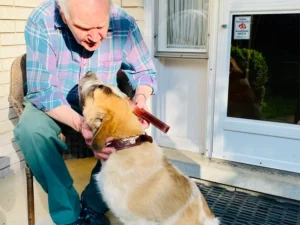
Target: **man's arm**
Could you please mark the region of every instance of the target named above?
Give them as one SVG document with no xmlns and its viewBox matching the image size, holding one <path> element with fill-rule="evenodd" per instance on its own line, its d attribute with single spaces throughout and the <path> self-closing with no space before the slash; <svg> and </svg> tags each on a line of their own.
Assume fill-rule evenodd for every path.
<svg viewBox="0 0 300 225">
<path fill-rule="evenodd" d="M 62 105 L 50 110 L 45 112 L 47 115 L 56 120 L 67 125 L 75 130 L 79 132 L 81 132 L 81 126 L 83 121 L 83 117 L 70 107 L 66 105 Z"/>
<path fill-rule="evenodd" d="M 57 59 L 55 54 L 49 37 L 47 31 L 43 25 L 34 23 L 29 19 L 25 28 L 26 52 L 26 69 L 28 93 L 27 95 L 30 101 L 39 109 L 44 111 L 48 115 L 54 119 L 71 127 L 75 130 L 80 131 L 82 119 L 78 113 L 72 109 L 65 98 L 62 93 L 60 81 L 57 75 L 56 71 Z"/>
<path fill-rule="evenodd" d="M 156 94 L 157 89 L 156 74 L 155 67 L 150 54 L 140 32 L 139 28 L 135 22 L 133 22 L 131 29 L 126 40 L 124 51 L 126 58 L 123 60 L 128 64 L 129 64 L 132 70 L 124 70 L 128 77 L 133 87 L 136 91 L 135 98 L 144 98 L 148 99 L 149 95 Z"/>
</svg>

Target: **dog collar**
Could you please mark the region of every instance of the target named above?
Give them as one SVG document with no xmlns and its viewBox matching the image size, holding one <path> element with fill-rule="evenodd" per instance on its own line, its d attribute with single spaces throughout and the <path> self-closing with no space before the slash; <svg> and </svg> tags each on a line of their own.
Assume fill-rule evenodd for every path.
<svg viewBox="0 0 300 225">
<path fill-rule="evenodd" d="M 142 135 L 120 139 L 115 139 L 111 141 L 106 144 L 106 147 L 112 147 L 116 149 L 117 151 L 120 150 L 126 149 L 131 147 L 140 145 L 145 142 L 149 142 L 152 143 L 153 141 L 152 137 L 146 134 L 142 134 Z"/>
</svg>

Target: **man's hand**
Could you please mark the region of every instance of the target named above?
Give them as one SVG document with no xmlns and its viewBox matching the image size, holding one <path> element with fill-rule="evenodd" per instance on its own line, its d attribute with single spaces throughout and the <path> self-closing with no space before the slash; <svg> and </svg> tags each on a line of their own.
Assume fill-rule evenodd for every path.
<svg viewBox="0 0 300 225">
<path fill-rule="evenodd" d="M 133 101 L 136 105 L 136 106 L 149 112 L 149 110 L 146 103 L 148 98 L 149 98 L 153 91 L 152 87 L 145 85 L 141 85 L 136 88 L 135 96 L 133 97 Z M 146 129 L 149 127 L 149 123 L 146 121 L 142 119 L 140 119 L 140 121 L 142 124 L 144 129 Z"/>
<path fill-rule="evenodd" d="M 141 108 L 147 111 L 148 113 L 149 111 L 149 109 L 147 105 L 146 104 L 147 97 L 143 94 L 136 94 L 133 99 L 133 101 L 137 107 Z M 149 127 L 149 123 L 147 121 L 140 118 L 139 119 L 139 120 L 142 124 L 143 128 L 146 129 Z"/>
<path fill-rule="evenodd" d="M 85 140 L 86 144 L 91 148 L 92 145 L 93 133 L 91 129 L 85 120 L 82 117 L 81 127 L 81 131 L 82 135 Z"/>
</svg>

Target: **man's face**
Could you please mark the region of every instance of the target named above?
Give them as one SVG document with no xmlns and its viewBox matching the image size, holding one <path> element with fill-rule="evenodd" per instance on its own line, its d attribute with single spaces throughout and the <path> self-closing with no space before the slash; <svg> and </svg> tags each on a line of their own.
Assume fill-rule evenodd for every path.
<svg viewBox="0 0 300 225">
<path fill-rule="evenodd" d="M 66 19 L 62 13 L 62 17 L 64 21 L 68 26 L 75 38 L 77 42 L 83 46 L 86 50 L 91 51 L 95 51 L 100 45 L 107 34 L 109 24 L 110 2 L 109 0 L 89 0 L 85 1 L 79 0 L 70 0 L 68 5 L 69 9 L 69 18 Z"/>
</svg>

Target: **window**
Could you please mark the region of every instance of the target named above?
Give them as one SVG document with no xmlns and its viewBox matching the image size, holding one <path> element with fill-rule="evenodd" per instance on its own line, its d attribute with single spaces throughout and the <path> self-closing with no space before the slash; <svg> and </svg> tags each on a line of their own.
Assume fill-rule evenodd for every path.
<svg viewBox="0 0 300 225">
<path fill-rule="evenodd" d="M 266 14 L 244 15 L 234 15 L 232 21 L 231 47 L 228 96 L 228 101 L 227 116 L 230 117 L 293 124 L 300 124 L 300 13 L 291 14 L 286 13 L 282 14 Z"/>
<path fill-rule="evenodd" d="M 155 56 L 176 57 L 207 58 L 208 20 L 208 0 L 158 0 L 156 7 L 158 14 L 156 17 L 156 51 Z"/>
</svg>

